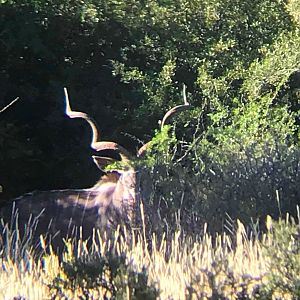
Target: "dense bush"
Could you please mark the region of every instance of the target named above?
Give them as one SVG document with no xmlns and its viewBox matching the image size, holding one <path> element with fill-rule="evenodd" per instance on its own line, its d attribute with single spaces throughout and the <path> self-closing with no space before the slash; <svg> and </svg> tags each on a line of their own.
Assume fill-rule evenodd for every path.
<svg viewBox="0 0 300 300">
<path fill-rule="evenodd" d="M 214 154 L 208 150 L 200 152 L 196 146 L 188 148 L 185 153 L 182 149 L 181 156 L 172 160 L 171 151 L 167 151 L 165 157 L 161 152 L 159 156 L 150 155 L 150 164 L 153 157 L 159 157 L 150 170 L 145 171 L 144 179 L 146 183 L 152 182 L 152 193 L 147 204 L 156 217 L 154 223 L 158 228 L 163 222 L 158 223 L 157 218 L 169 225 L 165 229 L 171 228 L 175 230 L 180 225 L 182 229 L 191 233 L 199 231 L 202 223 L 209 223 L 209 229 L 213 231 L 222 231 L 227 214 L 233 219 L 239 219 L 248 224 L 264 220 L 267 215 L 277 218 L 289 212 L 294 216 L 300 199 L 299 189 L 300 179 L 300 152 L 298 147 L 290 146 L 277 140 L 272 143 L 246 145 L 240 144 L 238 151 L 233 152 L 231 147 L 221 149 L 224 151 L 216 150 Z M 160 135 L 159 150 L 164 144 L 169 147 Z M 178 156 L 178 148 L 173 157 Z M 174 218 L 174 213 L 178 214 L 178 219 Z M 153 152 L 157 151 L 153 145 Z"/>
<path fill-rule="evenodd" d="M 155 287 L 148 284 L 148 279 L 146 269 L 141 272 L 135 272 L 126 262 L 126 257 L 118 256 L 111 253 L 103 257 L 96 253 L 92 255 L 87 254 L 74 258 L 73 253 L 69 253 L 69 257 L 63 261 L 60 274 L 49 285 L 51 292 L 52 298 L 64 298 L 68 299 L 69 292 L 77 291 L 76 298 L 83 299 L 94 299 L 93 292 L 97 289 L 101 289 L 102 294 L 107 299 L 122 299 L 129 298 L 134 300 L 143 299 L 148 300 L 157 299 L 159 293 Z"/>
</svg>

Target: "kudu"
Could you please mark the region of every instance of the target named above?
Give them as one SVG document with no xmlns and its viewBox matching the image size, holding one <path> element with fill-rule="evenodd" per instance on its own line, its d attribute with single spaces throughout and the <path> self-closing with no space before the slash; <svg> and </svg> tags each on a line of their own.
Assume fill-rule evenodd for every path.
<svg viewBox="0 0 300 300">
<path fill-rule="evenodd" d="M 66 115 L 71 118 L 81 118 L 88 122 L 92 130 L 92 137 L 91 148 L 95 150 L 98 155 L 93 156 L 94 162 L 104 174 L 92 188 L 42 191 L 36 191 L 22 196 L 11 201 L 2 208 L 0 212 L 1 221 L 0 225 L 2 240 L 9 227 L 11 232 L 17 230 L 21 236 L 30 237 L 38 246 L 40 234 L 57 249 L 63 247 L 62 239 L 70 236 L 80 236 L 84 239 L 89 238 L 95 228 L 105 232 L 114 229 L 118 225 L 126 225 L 134 223 L 141 199 L 137 177 L 137 171 L 129 164 L 134 158 L 126 149 L 114 142 L 108 141 L 99 141 L 99 136 L 95 121 L 85 113 L 71 110 L 67 89 L 65 91 Z M 161 129 L 173 115 L 191 107 L 186 100 L 184 86 L 184 103 L 169 110 L 161 121 Z M 105 167 L 116 161 L 112 158 L 103 155 L 109 150 L 119 157 L 125 168 L 105 171 Z M 136 157 L 142 157 L 149 147 L 149 142 L 138 150 Z"/>
</svg>

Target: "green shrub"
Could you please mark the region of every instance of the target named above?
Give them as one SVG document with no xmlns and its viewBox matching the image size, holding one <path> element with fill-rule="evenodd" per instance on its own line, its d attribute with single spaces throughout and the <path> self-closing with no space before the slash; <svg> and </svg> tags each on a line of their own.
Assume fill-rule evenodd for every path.
<svg viewBox="0 0 300 300">
<path fill-rule="evenodd" d="M 111 299 L 120 300 L 129 298 L 134 300 L 143 299 L 147 300 L 156 299 L 159 293 L 155 287 L 148 284 L 148 277 L 146 269 L 141 272 L 135 272 L 132 268 L 126 261 L 126 256 L 119 256 L 109 253 L 105 256 L 100 256 L 99 252 L 93 255 L 86 254 L 75 257 L 71 255 L 64 260 L 62 264 L 60 273 L 49 286 L 52 292 L 53 297 L 65 298 L 69 291 L 79 291 L 76 296 L 81 299 L 94 299 L 93 294 L 95 290 L 100 290 L 106 299 Z"/>
<path fill-rule="evenodd" d="M 232 146 L 228 149 L 213 149 L 214 153 L 210 153 L 209 149 L 200 151 L 197 145 L 184 151 L 180 147 L 180 143 L 176 144 L 172 154 L 165 157 L 163 153 L 153 155 L 151 162 L 152 166 L 145 169 L 144 181 L 152 183 L 150 196 L 144 200 L 150 211 L 154 211 L 155 217 L 149 217 L 157 222 L 157 218 L 171 228 L 177 228 L 181 224 L 182 229 L 192 232 L 199 230 L 201 224 L 210 223 L 210 230 L 222 231 L 226 214 L 247 224 L 258 221 L 263 221 L 268 214 L 276 218 L 283 215 L 287 212 L 294 212 L 300 198 L 299 190 L 300 182 L 300 152 L 298 147 L 287 145 L 277 140 L 272 143 L 246 145 L 240 144 L 238 149 L 232 151 Z M 235 148 L 239 145 L 236 141 Z M 168 159 L 171 155 L 173 160 Z M 156 163 L 153 166 L 153 159 Z"/>
<path fill-rule="evenodd" d="M 295 222 L 295 220 L 287 215 L 286 220 L 281 219 L 277 222 L 272 222 L 270 217 L 267 221 L 268 232 L 267 237 L 263 244 L 266 257 L 268 261 L 268 273 L 265 278 L 264 283 L 259 290 L 259 297 L 256 299 L 271 299 L 273 295 L 278 299 L 294 299 L 296 300 L 300 298 L 300 224 Z M 298 217 L 300 216 L 298 209 Z"/>
</svg>

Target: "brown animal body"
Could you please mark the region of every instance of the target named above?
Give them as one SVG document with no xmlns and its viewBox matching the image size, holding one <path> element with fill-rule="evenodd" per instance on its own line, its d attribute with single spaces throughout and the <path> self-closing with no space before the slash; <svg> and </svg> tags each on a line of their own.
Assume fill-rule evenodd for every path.
<svg viewBox="0 0 300 300">
<path fill-rule="evenodd" d="M 138 225 L 138 215 L 141 199 L 141 195 L 136 171 L 130 166 L 130 162 L 133 158 L 128 151 L 121 146 L 113 142 L 98 141 L 98 131 L 94 121 L 86 113 L 71 111 L 67 93 L 65 89 L 66 113 L 70 118 L 82 118 L 90 124 L 93 134 L 91 145 L 98 155 L 93 157 L 94 161 L 104 174 L 99 181 L 93 187 L 86 189 L 71 189 L 47 191 L 43 192 L 39 191 L 29 193 L 11 201 L 0 210 L 1 221 L 0 226 L 0 239 L 4 240 L 9 228 L 12 231 L 18 231 L 21 237 L 30 238 L 38 245 L 41 235 L 48 240 L 55 249 L 63 249 L 62 239 L 76 236 L 85 239 L 90 238 L 95 228 L 106 232 L 114 229 L 119 225 Z M 106 150 L 112 150 L 125 165 L 124 170 L 103 171 L 105 167 L 116 161 L 112 158 L 101 156 Z M 184 105 L 180 105 L 167 112 L 162 123 L 162 127 L 170 116 L 175 113 L 190 108 L 186 100 Z M 147 143 L 138 152 L 138 156 L 143 156 L 148 147 Z"/>
</svg>

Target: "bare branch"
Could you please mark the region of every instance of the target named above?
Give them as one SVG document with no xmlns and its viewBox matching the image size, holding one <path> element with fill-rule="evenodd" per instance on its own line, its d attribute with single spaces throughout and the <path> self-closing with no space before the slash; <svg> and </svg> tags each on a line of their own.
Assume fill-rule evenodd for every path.
<svg viewBox="0 0 300 300">
<path fill-rule="evenodd" d="M 188 100 L 187 102 L 186 91 L 186 86 L 187 85 L 183 84 L 183 96 L 184 104 L 189 105 Z"/>
<path fill-rule="evenodd" d="M 19 97 L 16 98 L 3 108 L 0 110 L 0 113 L 2 113 L 15 103 L 15 102 L 19 100 Z"/>
</svg>

